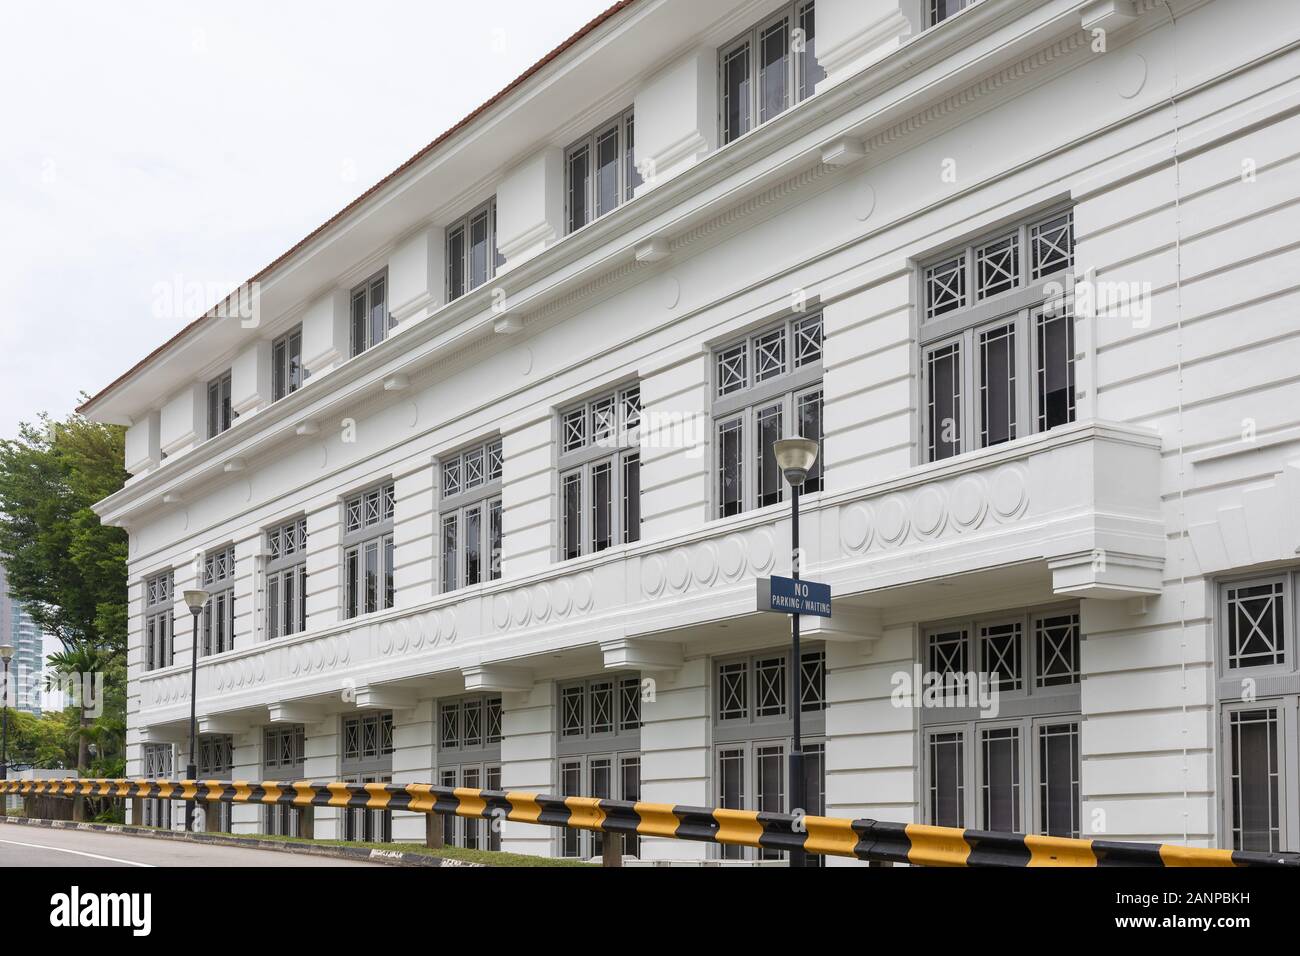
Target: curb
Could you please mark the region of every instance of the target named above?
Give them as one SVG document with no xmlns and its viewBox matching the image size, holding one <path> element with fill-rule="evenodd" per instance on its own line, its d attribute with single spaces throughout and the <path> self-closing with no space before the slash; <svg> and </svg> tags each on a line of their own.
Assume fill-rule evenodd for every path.
<svg viewBox="0 0 1300 956">
<path fill-rule="evenodd" d="M 48 820 L 1 816 L 0 822 L 23 826 L 116 833 L 148 838 L 293 853 L 310 856 L 357 860 L 395 866 L 435 868 L 446 867 L 489 868 L 487 864 L 457 860 L 403 851 L 291 843 L 225 834 L 200 833 L 196 834 L 172 831 L 157 830 L 127 825 Z"/>
</svg>

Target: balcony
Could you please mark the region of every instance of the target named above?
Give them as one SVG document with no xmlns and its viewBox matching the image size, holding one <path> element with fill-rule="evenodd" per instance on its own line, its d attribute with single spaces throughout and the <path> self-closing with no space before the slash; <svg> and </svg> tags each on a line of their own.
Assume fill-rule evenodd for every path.
<svg viewBox="0 0 1300 956">
<path fill-rule="evenodd" d="M 581 648 L 601 654 L 605 667 L 650 670 L 676 667 L 694 631 L 740 619 L 779 634 L 780 615 L 755 615 L 755 578 L 788 571 L 788 504 L 705 524 L 689 534 L 612 549 L 520 579 L 499 581 L 404 608 L 203 659 L 197 674 L 206 730 L 220 732 L 224 715 L 290 720 L 333 697 L 361 707 L 401 707 L 416 700 L 410 682 L 459 670 L 468 689 L 525 690 L 532 680 L 528 658 Z M 832 584 L 837 617 L 820 625 L 825 639 L 871 640 L 882 613 L 901 607 L 926 609 L 938 592 L 1010 596 L 1031 590 L 1036 600 L 1058 596 L 1111 600 L 1159 594 L 1166 542 L 1159 497 L 1159 436 L 1125 425 L 1085 422 L 916 469 L 887 480 L 807 497 L 802 517 L 808 576 Z M 189 673 L 185 665 L 145 674 L 140 681 L 142 725 L 162 731 L 187 719 Z"/>
</svg>

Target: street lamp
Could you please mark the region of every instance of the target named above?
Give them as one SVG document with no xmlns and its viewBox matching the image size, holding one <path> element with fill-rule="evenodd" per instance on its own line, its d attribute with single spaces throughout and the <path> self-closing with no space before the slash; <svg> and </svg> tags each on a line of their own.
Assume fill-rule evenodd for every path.
<svg viewBox="0 0 1300 956">
<path fill-rule="evenodd" d="M 7 726 L 9 691 L 9 664 L 16 650 L 12 644 L 0 644 L 0 658 L 3 662 L 3 681 L 2 690 L 3 694 L 2 711 L 0 711 L 0 780 L 7 780 Z M 5 805 L 7 809 L 7 796 Z"/>
<path fill-rule="evenodd" d="M 775 459 L 791 488 L 792 519 L 791 524 L 791 577 L 797 582 L 800 576 L 799 515 L 799 497 L 801 489 L 818 455 L 818 443 L 812 439 L 794 437 L 777 440 L 773 446 Z M 791 704 L 793 740 L 789 760 L 791 814 L 805 810 L 805 784 L 801 738 L 801 678 L 800 615 L 794 612 L 791 617 L 792 658 L 789 698 Z M 801 849 L 790 852 L 790 867 L 795 868 L 803 867 L 807 864 L 805 854 Z"/>
<path fill-rule="evenodd" d="M 183 596 L 192 616 L 192 640 L 189 748 L 187 768 L 187 778 L 192 781 L 197 779 L 196 756 L 196 703 L 198 640 L 198 619 L 209 598 L 209 593 L 201 588 L 183 591 Z M 192 824 L 194 805 L 193 800 L 187 800 L 185 814 L 185 831 L 190 832 Z"/>
</svg>

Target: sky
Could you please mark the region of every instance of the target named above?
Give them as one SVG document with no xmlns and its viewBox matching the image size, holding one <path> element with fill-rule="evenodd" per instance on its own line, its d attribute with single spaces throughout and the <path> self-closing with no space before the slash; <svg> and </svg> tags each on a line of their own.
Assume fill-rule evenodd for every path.
<svg viewBox="0 0 1300 956">
<path fill-rule="evenodd" d="M 44 411 L 61 418 L 78 404 L 80 392 L 95 393 L 506 84 L 604 9 L 613 0 L 481 0 L 475 3 L 307 0 L 225 0 L 221 3 L 7 0 L 0 9 L 0 32 L 7 40 L 0 62 L 0 378 L 0 439 Z M 179 303 L 168 290 L 186 290 Z"/>
</svg>

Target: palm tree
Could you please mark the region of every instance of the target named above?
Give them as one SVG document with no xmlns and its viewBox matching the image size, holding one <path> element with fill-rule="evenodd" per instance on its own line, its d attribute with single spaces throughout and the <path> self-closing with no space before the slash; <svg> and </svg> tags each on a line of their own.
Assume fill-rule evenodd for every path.
<svg viewBox="0 0 1300 956">
<path fill-rule="evenodd" d="M 98 736 L 93 719 L 87 715 L 88 699 L 85 690 L 96 674 L 103 673 L 109 654 L 104 649 L 85 644 L 65 645 L 64 650 L 51 655 L 47 660 L 48 670 L 45 680 L 47 690 L 60 689 L 67 686 L 67 678 L 75 678 L 84 691 L 74 695 L 79 713 L 77 732 L 77 765 L 78 775 L 84 777 L 90 762 L 90 743 Z M 85 818 L 84 797 L 74 797 L 73 820 L 79 821 Z"/>
</svg>

